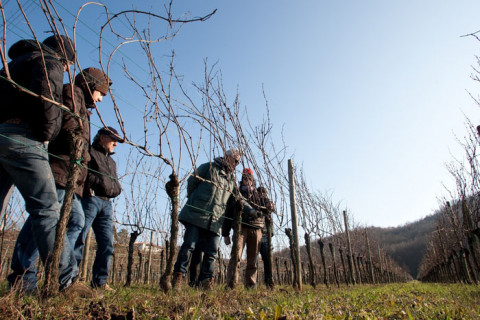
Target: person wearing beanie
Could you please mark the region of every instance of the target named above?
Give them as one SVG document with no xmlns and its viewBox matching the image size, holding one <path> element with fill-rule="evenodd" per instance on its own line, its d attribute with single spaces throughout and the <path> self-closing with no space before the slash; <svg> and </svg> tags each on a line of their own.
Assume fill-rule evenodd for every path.
<svg viewBox="0 0 480 320">
<path fill-rule="evenodd" d="M 184 237 L 174 267 L 172 285 L 175 289 L 182 284 L 184 279 L 191 256 L 197 244 L 201 243 L 204 254 L 198 281 L 200 286 L 205 289 L 209 289 L 213 286 L 215 261 L 217 258 L 223 217 L 228 201 L 235 189 L 235 168 L 239 164 L 241 156 L 239 150 L 226 150 L 224 157 L 215 158 L 213 162 L 207 162 L 196 168 L 194 174 L 187 179 L 187 201 L 179 215 L 179 220 L 185 227 Z"/>
<path fill-rule="evenodd" d="M 90 156 L 89 169 L 83 191 L 82 205 L 85 216 L 85 224 L 76 242 L 74 252 L 79 266 L 83 257 L 83 251 L 88 233 L 91 227 L 93 230 L 97 244 L 97 248 L 92 271 L 91 287 L 107 291 L 114 291 L 107 283 L 111 260 L 114 250 L 113 227 L 113 207 L 110 199 L 115 198 L 121 193 L 122 189 L 118 178 L 115 161 L 111 157 L 117 144 L 123 142 L 118 133 L 113 127 L 104 127 L 97 132 L 90 149 Z"/>
<path fill-rule="evenodd" d="M 35 292 L 36 286 L 35 271 L 30 269 L 30 261 L 23 258 L 22 250 L 32 237 L 39 251 L 41 261 L 45 264 L 53 250 L 60 207 L 51 169 L 48 160 L 47 147 L 50 141 L 54 140 L 61 128 L 62 112 L 58 104 L 62 104 L 63 75 L 75 59 L 75 50 L 69 37 L 56 35 L 48 38 L 40 45 L 34 40 L 22 40 L 16 43 L 10 48 L 8 53 L 11 60 L 7 65 L 8 71 L 4 69 L 0 71 L 0 94 L 2 98 L 2 107 L 0 111 L 0 203 L 4 203 L 8 191 L 13 184 L 17 187 L 25 201 L 25 206 L 32 226 L 17 238 L 11 264 L 12 272 L 8 277 L 9 287 L 16 287 L 20 290 Z M 59 282 L 61 291 L 72 285 L 77 268 L 72 249 L 65 238 L 59 266 Z M 34 96 L 19 88 L 24 88 L 39 96 Z M 7 78 L 8 73 L 12 81 Z"/>
<path fill-rule="evenodd" d="M 71 248 L 75 249 L 75 244 L 85 224 L 85 217 L 81 201 L 83 193 L 83 187 L 87 174 L 87 168 L 90 158 L 89 152 L 90 140 L 90 117 L 91 113 L 88 109 L 94 108 L 96 103 L 101 101 L 112 82 L 108 78 L 102 71 L 96 68 L 87 68 L 77 75 L 74 82 L 63 86 L 63 104 L 71 112 L 63 112 L 61 128 L 59 133 L 55 139 L 49 143 L 48 150 L 53 156 L 49 157 L 50 166 L 54 177 L 58 199 L 61 207 L 65 196 L 67 181 L 69 177 L 70 156 L 74 135 L 79 135 L 82 142 L 81 162 L 77 169 L 79 173 L 75 182 L 75 193 L 72 199 L 70 215 L 66 235 Z M 28 270 L 28 281 L 36 283 L 36 273 L 35 262 L 38 256 L 38 251 L 35 241 L 28 236 L 33 225 L 30 216 L 25 222 L 20 232 L 20 236 L 24 245 L 18 247 L 14 259 L 22 258 L 23 267 Z M 77 277 L 78 269 L 73 274 Z M 14 260 L 15 264 L 20 263 Z M 97 90 L 97 86 L 102 91 Z"/>
<path fill-rule="evenodd" d="M 239 267 L 243 249 L 246 247 L 247 260 L 245 274 L 245 282 L 244 284 L 246 288 L 253 288 L 256 286 L 257 270 L 257 259 L 259 252 L 261 238 L 265 219 L 260 207 L 260 202 L 256 187 L 253 170 L 249 168 L 245 168 L 242 174 L 242 178 L 239 184 L 240 192 L 242 196 L 240 200 L 242 206 L 228 206 L 225 216 L 230 219 L 224 219 L 222 230 L 222 234 L 226 245 L 230 245 L 230 231 L 233 227 L 233 219 L 236 215 L 234 211 L 242 209 L 239 237 L 239 246 L 238 255 L 235 260 L 231 257 L 227 271 L 227 283 L 230 288 L 239 280 L 234 275 L 238 276 L 238 272 L 234 273 L 235 269 Z M 231 255 L 235 254 L 233 247 Z"/>
</svg>

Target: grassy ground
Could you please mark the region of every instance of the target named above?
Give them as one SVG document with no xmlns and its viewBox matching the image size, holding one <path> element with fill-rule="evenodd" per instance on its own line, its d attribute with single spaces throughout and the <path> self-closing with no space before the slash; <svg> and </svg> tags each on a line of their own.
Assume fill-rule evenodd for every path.
<svg viewBox="0 0 480 320">
<path fill-rule="evenodd" d="M 115 293 L 108 293 L 95 299 L 87 300 L 79 298 L 69 299 L 63 296 L 54 297 L 47 302 L 39 302 L 35 296 L 21 297 L 6 293 L 5 284 L 0 286 L 0 319 L 7 319 L 480 319 L 480 286 L 476 285 L 442 284 L 424 284 L 416 282 L 403 284 L 381 285 L 365 285 L 353 287 L 331 288 L 320 287 L 315 289 L 306 285 L 301 292 L 297 292 L 290 287 L 278 286 L 272 291 L 268 291 L 262 286 L 255 290 L 247 291 L 241 286 L 234 290 L 228 290 L 218 287 L 211 291 L 196 290 L 186 287 L 181 290 L 167 294 L 162 293 L 157 287 L 135 286 L 127 289 L 118 287 Z"/>
</svg>

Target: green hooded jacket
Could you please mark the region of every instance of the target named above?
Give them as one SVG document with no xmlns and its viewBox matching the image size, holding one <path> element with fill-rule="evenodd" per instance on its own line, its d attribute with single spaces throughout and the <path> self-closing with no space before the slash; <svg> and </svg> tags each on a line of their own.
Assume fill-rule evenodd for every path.
<svg viewBox="0 0 480 320">
<path fill-rule="evenodd" d="M 180 222 L 194 225 L 200 228 L 208 230 L 219 235 L 222 227 L 224 215 L 228 200 L 234 191 L 235 187 L 235 178 L 233 174 L 226 171 L 223 165 L 223 158 L 216 158 L 214 162 L 205 163 L 199 166 L 196 171 L 196 175 L 190 176 L 187 181 L 187 195 L 188 199 L 181 211 L 179 217 Z"/>
</svg>

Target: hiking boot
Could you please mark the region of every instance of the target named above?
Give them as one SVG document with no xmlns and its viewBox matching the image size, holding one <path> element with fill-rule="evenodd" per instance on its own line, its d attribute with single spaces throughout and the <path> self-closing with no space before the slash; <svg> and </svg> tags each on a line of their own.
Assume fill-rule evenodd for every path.
<svg viewBox="0 0 480 320">
<path fill-rule="evenodd" d="M 245 289 L 248 290 L 252 290 L 256 289 L 256 285 L 255 283 L 251 284 L 253 283 L 248 283 L 250 284 L 245 284 Z"/>
<path fill-rule="evenodd" d="M 208 279 L 202 279 L 204 280 L 200 281 L 200 285 L 201 289 L 205 290 L 209 290 L 213 289 L 214 282 L 214 278 L 210 278 Z"/>
<path fill-rule="evenodd" d="M 78 281 L 74 281 L 72 284 L 65 288 L 60 291 L 60 294 L 64 295 L 70 299 L 76 297 L 90 299 L 98 296 L 97 295 L 93 290 L 82 283 Z"/>
<path fill-rule="evenodd" d="M 266 281 L 266 285 L 267 289 L 273 290 L 275 285 L 273 281 L 273 279 L 270 279 Z"/>
<path fill-rule="evenodd" d="M 184 276 L 182 272 L 176 272 L 173 274 L 172 283 L 171 282 L 173 290 L 174 289 L 179 287 L 183 284 L 184 278 L 183 280 Z"/>
<path fill-rule="evenodd" d="M 98 286 L 93 286 L 94 289 L 102 290 L 106 292 L 115 292 L 115 289 L 114 289 L 107 284 L 105 282 L 105 284 Z"/>
</svg>

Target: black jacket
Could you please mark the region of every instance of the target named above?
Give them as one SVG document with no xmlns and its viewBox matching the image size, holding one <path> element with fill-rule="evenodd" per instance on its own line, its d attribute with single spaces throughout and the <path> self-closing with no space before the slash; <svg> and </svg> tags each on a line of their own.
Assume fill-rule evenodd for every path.
<svg viewBox="0 0 480 320">
<path fill-rule="evenodd" d="M 87 109 L 90 105 L 86 103 L 86 96 L 90 96 L 90 93 L 80 86 L 73 85 L 73 95 L 72 92 L 72 84 L 65 84 L 63 91 L 63 97 L 64 105 L 70 109 L 73 113 L 67 112 L 63 112 L 63 120 L 61 129 L 57 137 L 49 145 L 49 152 L 56 156 L 48 157 L 56 185 L 63 188 L 65 187 L 68 179 L 68 169 L 69 165 L 72 139 L 75 132 L 81 130 L 81 135 L 83 142 L 83 146 L 81 162 L 79 169 L 79 174 L 76 183 L 75 192 L 82 197 L 85 182 L 87 175 L 87 167 L 90 160 L 89 148 L 90 144 L 90 116 L 91 112 Z M 74 114 L 80 116 L 82 126 L 80 128 L 80 120 Z"/>
<path fill-rule="evenodd" d="M 107 198 L 116 198 L 121 192 L 121 186 L 118 179 L 115 161 L 112 159 L 110 154 L 101 146 L 96 142 L 94 142 L 90 149 L 90 160 L 88 173 L 84 191 L 84 197 L 95 196 Z"/>
<path fill-rule="evenodd" d="M 11 77 L 16 83 L 33 92 L 41 95 L 60 103 L 62 102 L 63 75 L 64 66 L 62 61 L 57 57 L 45 51 L 44 52 L 44 62 L 40 50 L 35 45 L 21 46 L 28 40 L 21 40 L 12 46 L 22 47 L 22 50 L 10 50 L 9 55 L 12 60 L 8 65 Z M 62 112 L 59 106 L 26 93 L 21 91 L 5 79 L 0 78 L 0 94 L 2 107 L 0 111 L 0 124 L 10 119 L 15 118 L 20 119 L 29 126 L 38 141 L 50 141 L 58 134 L 61 124 Z M 2 77 L 6 77 L 5 70 L 1 69 L 0 74 Z"/>
</svg>

